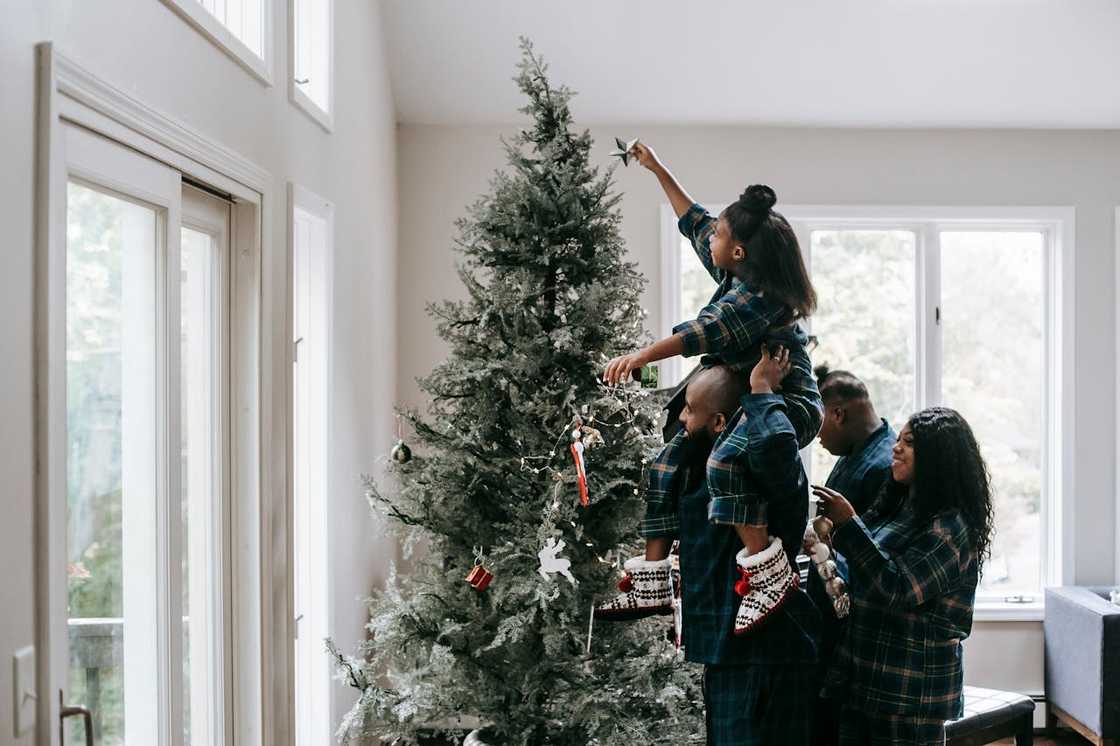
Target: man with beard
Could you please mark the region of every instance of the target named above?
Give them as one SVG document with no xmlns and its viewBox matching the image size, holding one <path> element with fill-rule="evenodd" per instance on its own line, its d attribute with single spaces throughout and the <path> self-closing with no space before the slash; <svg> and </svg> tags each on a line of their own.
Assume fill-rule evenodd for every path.
<svg viewBox="0 0 1120 746">
<path fill-rule="evenodd" d="M 680 421 L 688 434 L 681 447 L 687 449 L 672 488 L 679 494 L 679 529 L 683 616 L 682 641 L 687 661 L 703 664 L 707 743 L 711 745 L 808 744 L 820 614 L 804 592 L 796 589 L 762 624 L 743 635 L 734 635 L 736 615 L 748 580 L 740 572 L 735 558 L 744 545 L 734 526 L 710 521 L 706 465 L 717 438 L 744 417 L 749 431 L 741 453 L 752 486 L 769 500 L 769 532 L 780 539 L 791 563 L 798 548 L 808 515 L 807 482 L 799 455 L 797 437 L 785 413 L 785 402 L 774 391 L 790 366 L 781 349 L 775 355 L 765 354 L 750 375 L 750 391 L 744 394 L 742 378 L 723 365 L 703 370 L 689 382 Z"/>
</svg>

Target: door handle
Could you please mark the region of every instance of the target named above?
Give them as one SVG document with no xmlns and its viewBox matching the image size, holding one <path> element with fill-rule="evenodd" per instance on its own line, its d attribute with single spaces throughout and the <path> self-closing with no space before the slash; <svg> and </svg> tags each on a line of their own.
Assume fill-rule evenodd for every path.
<svg viewBox="0 0 1120 746">
<path fill-rule="evenodd" d="M 64 720 L 73 716 L 80 715 L 83 719 L 84 725 L 86 746 L 94 746 L 93 726 L 91 713 L 88 708 L 81 706 L 64 706 L 62 703 L 62 692 L 60 689 L 59 693 L 60 715 L 60 743 L 65 743 L 64 728 Z"/>
</svg>

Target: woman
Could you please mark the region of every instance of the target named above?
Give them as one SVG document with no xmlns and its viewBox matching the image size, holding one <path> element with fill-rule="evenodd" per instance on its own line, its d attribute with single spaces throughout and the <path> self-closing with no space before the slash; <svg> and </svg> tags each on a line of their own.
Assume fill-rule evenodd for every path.
<svg viewBox="0 0 1120 746">
<path fill-rule="evenodd" d="M 944 744 L 944 721 L 962 716 L 962 641 L 970 634 L 980 563 L 988 553 L 994 526 L 988 472 L 969 424 L 954 410 L 936 407 L 914 414 L 901 432 L 892 453 L 891 476 L 875 504 L 860 518 L 842 494 L 824 487 L 813 487 L 833 525 L 833 545 L 847 559 L 852 610 L 847 628 L 829 672 L 826 690 L 842 702 L 840 744 Z"/>
</svg>

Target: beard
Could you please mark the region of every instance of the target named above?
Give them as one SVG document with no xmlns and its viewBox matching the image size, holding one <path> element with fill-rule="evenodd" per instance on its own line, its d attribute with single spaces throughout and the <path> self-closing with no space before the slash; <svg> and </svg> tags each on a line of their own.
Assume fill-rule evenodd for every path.
<svg viewBox="0 0 1120 746">
<path fill-rule="evenodd" d="M 704 479 L 706 472 L 706 465 L 716 438 L 704 428 L 694 433 L 690 433 L 683 444 L 682 465 L 687 468 L 686 490 L 691 491 L 696 488 L 697 484 Z"/>
</svg>

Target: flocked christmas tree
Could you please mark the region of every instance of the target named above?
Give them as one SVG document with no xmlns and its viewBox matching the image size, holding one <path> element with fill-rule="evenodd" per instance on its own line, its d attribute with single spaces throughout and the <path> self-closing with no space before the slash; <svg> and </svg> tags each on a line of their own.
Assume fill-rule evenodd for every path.
<svg viewBox="0 0 1120 746">
<path fill-rule="evenodd" d="M 405 548 L 420 544 L 415 565 L 370 599 L 369 639 L 355 658 L 336 653 L 342 674 L 363 693 L 339 731 L 345 741 L 372 733 L 411 744 L 430 727 L 465 715 L 487 725 L 484 740 L 491 744 L 556 745 L 689 743 L 702 728 L 696 670 L 681 661 L 669 639 L 667 620 L 596 625 L 589 641 L 589 613 L 621 577 L 618 562 L 636 550 L 643 462 L 660 446 L 660 401 L 640 388 L 606 389 L 598 378 L 608 357 L 632 350 L 643 335 L 639 296 L 645 280 L 626 262 L 610 175 L 590 166 L 591 136 L 573 132 L 568 89 L 550 85 L 545 67 L 525 40 L 518 82 L 532 124 L 506 144 L 508 166 L 458 225 L 466 300 L 430 306 L 450 355 L 419 383 L 431 402 L 427 415 L 404 414 L 416 437 L 414 457 L 395 451 L 389 486 L 367 477 L 369 501 L 400 531 Z M 583 501 L 572 446 L 581 419 L 587 498 Z"/>
</svg>

